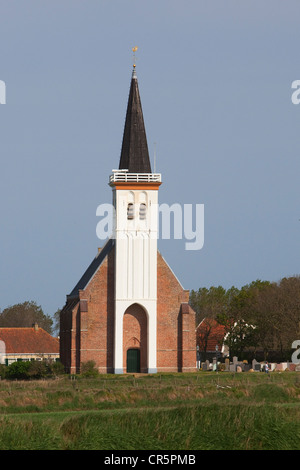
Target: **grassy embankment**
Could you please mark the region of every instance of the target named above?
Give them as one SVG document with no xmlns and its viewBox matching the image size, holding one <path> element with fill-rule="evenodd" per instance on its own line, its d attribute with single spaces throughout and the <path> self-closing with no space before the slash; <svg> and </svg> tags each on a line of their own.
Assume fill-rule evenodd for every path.
<svg viewBox="0 0 300 470">
<path fill-rule="evenodd" d="M 64 377 L 57 380 L 37 381 L 0 381 L 0 450 L 27 449 L 93 449 L 116 450 L 189 450 L 216 449 L 300 449 L 300 373 L 287 372 L 234 374 L 227 373 L 200 372 L 196 374 L 169 374 L 142 376 L 100 376 L 94 379 L 81 379 L 74 380 Z"/>
</svg>

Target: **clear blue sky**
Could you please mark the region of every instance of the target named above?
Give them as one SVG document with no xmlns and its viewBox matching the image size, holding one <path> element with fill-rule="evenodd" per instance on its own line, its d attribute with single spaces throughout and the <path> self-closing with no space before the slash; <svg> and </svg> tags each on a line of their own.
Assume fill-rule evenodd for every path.
<svg viewBox="0 0 300 470">
<path fill-rule="evenodd" d="M 249 2 L 237 0 L 88 0 L 26 0 L 2 0 L 0 23 L 0 79 L 6 82 L 6 105 L 0 105 L 1 184 L 0 189 L 0 308 L 27 300 L 35 300 L 49 315 L 64 305 L 66 295 L 71 291 L 102 244 L 96 235 L 96 209 L 99 204 L 112 202 L 108 180 L 111 170 L 118 166 L 132 66 L 132 47 L 138 45 L 137 71 L 151 159 L 156 141 L 157 171 L 162 173 L 163 184 L 159 192 L 160 203 L 205 204 L 205 244 L 201 251 L 185 251 L 185 240 L 158 241 L 160 250 L 186 289 L 215 285 L 239 287 L 257 279 L 274 281 L 300 272 L 299 138 L 300 106 L 293 105 L 291 83 L 300 78 L 299 46 L 300 42 L 300 4 L 298 0 L 253 0 Z"/>
</svg>

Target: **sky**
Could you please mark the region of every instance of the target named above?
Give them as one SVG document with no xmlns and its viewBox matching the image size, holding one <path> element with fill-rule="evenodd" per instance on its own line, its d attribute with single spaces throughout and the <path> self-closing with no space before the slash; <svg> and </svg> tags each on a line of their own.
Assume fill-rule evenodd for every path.
<svg viewBox="0 0 300 470">
<path fill-rule="evenodd" d="M 158 240 L 158 248 L 186 290 L 213 286 L 240 287 L 257 279 L 273 281 L 300 274 L 299 138 L 300 106 L 292 102 L 292 82 L 300 79 L 299 44 L 299 0 L 253 0 L 248 2 L 239 0 L 50 0 L 0 0 L 0 78 L 6 85 L 5 104 L 0 105 L 0 154 L 1 164 L 0 205 L 0 309 L 29 300 L 41 305 L 45 314 L 50 315 L 63 306 L 68 295 L 105 241 L 96 238 L 97 206 L 111 202 L 112 196 L 108 182 L 112 169 L 118 168 L 132 68 L 132 47 L 138 46 L 136 66 L 151 161 L 162 176 L 159 203 L 204 205 L 204 246 L 199 250 L 186 250 L 186 240 Z"/>
</svg>

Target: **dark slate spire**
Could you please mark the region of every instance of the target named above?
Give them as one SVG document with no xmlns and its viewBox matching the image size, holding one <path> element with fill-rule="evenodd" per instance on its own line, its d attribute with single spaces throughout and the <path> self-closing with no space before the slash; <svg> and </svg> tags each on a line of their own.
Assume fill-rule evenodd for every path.
<svg viewBox="0 0 300 470">
<path fill-rule="evenodd" d="M 137 78 L 134 65 L 132 76 L 129 96 L 124 130 L 122 147 L 120 160 L 119 169 L 127 169 L 131 173 L 151 173 L 151 168 L 146 135 L 138 84 Z"/>
</svg>

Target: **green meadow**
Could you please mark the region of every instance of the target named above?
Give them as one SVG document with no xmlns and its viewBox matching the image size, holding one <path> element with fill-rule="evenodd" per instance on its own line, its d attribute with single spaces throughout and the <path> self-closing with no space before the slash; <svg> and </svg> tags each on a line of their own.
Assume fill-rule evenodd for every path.
<svg viewBox="0 0 300 470">
<path fill-rule="evenodd" d="M 300 450 L 300 372 L 247 373 L 199 372 L 194 374 L 128 375 L 121 376 L 103 375 L 90 379 L 78 377 L 72 379 L 66 376 L 50 380 L 22 381 L 0 380 L 0 450 L 214 450 Z"/>
</svg>

